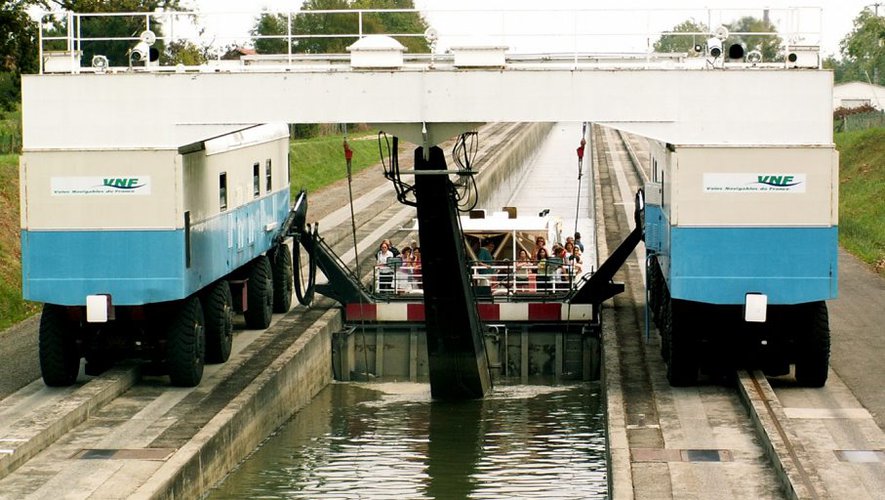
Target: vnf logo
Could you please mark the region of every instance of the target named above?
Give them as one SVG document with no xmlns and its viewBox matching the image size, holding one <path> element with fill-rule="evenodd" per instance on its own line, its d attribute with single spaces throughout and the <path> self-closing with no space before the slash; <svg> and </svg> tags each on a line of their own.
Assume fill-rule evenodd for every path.
<svg viewBox="0 0 885 500">
<path fill-rule="evenodd" d="M 757 183 L 775 187 L 788 187 L 795 186 L 801 183 L 801 181 L 797 181 L 793 175 L 757 175 Z"/>
<path fill-rule="evenodd" d="M 125 190 L 133 190 L 145 186 L 145 183 L 139 184 L 139 177 L 131 177 L 129 178 L 103 178 L 103 186 L 109 188 Z"/>
</svg>

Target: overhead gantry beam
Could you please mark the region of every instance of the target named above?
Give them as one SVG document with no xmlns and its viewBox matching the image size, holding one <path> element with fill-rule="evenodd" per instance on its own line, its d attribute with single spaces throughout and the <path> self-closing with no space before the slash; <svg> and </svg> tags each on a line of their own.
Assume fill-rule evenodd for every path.
<svg viewBox="0 0 885 500">
<path fill-rule="evenodd" d="M 358 71 L 342 69 L 319 71 L 222 72 L 67 74 L 30 75 L 23 77 L 24 150 L 104 148 L 174 147 L 256 123 L 279 121 L 294 123 L 408 123 L 548 121 L 599 122 L 673 144 L 734 144 L 811 145 L 832 143 L 832 72 L 809 69 L 623 70 L 539 68 L 535 69 L 511 69 Z"/>
</svg>

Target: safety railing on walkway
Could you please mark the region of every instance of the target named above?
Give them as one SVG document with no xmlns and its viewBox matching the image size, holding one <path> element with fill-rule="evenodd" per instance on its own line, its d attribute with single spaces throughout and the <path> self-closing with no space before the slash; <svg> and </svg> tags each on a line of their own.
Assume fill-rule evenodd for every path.
<svg viewBox="0 0 885 500">
<path fill-rule="evenodd" d="M 642 64 L 676 68 L 688 60 L 727 60 L 730 44 L 744 44 L 741 62 L 758 67 L 774 63 L 781 67 L 788 63 L 791 47 L 818 48 L 821 42 L 822 8 L 796 7 L 777 9 L 602 9 L 596 8 L 562 9 L 545 6 L 540 9 L 381 9 L 216 12 L 170 11 L 109 13 L 35 12 L 33 18 L 39 25 L 40 71 L 77 73 L 121 70 L 180 71 L 194 67 L 268 71 L 272 68 L 294 70 L 320 58 L 327 64 L 348 62 L 347 47 L 368 35 L 383 34 L 394 38 L 408 48 L 403 56 L 428 68 L 452 63 L 453 54 L 462 49 L 498 48 L 507 53 L 508 63 L 592 65 L 604 67 Z M 759 20 L 762 31 L 745 31 L 747 17 Z M 545 55 L 521 60 L 520 54 Z M 421 32 L 400 31 L 404 25 Z"/>
</svg>

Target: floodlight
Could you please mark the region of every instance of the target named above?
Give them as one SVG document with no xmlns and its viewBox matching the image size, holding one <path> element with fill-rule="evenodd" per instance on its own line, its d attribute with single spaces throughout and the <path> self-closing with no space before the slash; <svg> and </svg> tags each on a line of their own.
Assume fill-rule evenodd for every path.
<svg viewBox="0 0 885 500">
<path fill-rule="evenodd" d="M 714 58 L 720 57 L 722 53 L 722 41 L 716 37 L 712 37 L 707 40 L 707 51 L 710 56 Z"/>
<path fill-rule="evenodd" d="M 109 65 L 109 61 L 107 57 L 103 55 L 97 54 L 92 57 L 91 66 L 94 68 L 96 73 L 104 73 Z"/>
</svg>

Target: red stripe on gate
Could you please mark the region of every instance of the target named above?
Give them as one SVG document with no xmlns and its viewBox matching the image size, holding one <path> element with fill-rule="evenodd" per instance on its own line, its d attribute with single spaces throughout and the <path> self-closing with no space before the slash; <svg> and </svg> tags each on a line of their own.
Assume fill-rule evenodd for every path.
<svg viewBox="0 0 885 500">
<path fill-rule="evenodd" d="M 483 321 L 500 321 L 500 309 L 498 304 L 493 304 L 481 303 L 477 305 L 480 318 Z"/>
<path fill-rule="evenodd" d="M 407 321 L 424 321 L 425 317 L 425 307 L 423 303 L 417 303 L 413 304 L 407 304 Z"/>
<path fill-rule="evenodd" d="M 377 308 L 376 304 L 367 304 L 353 303 L 351 304 L 347 304 L 345 310 L 347 321 L 363 320 L 374 321 L 377 319 Z"/>
<path fill-rule="evenodd" d="M 530 303 L 528 306 L 528 319 L 531 321 L 545 321 L 552 320 L 556 321 L 560 320 L 561 310 L 561 304 L 557 303 Z"/>
</svg>

